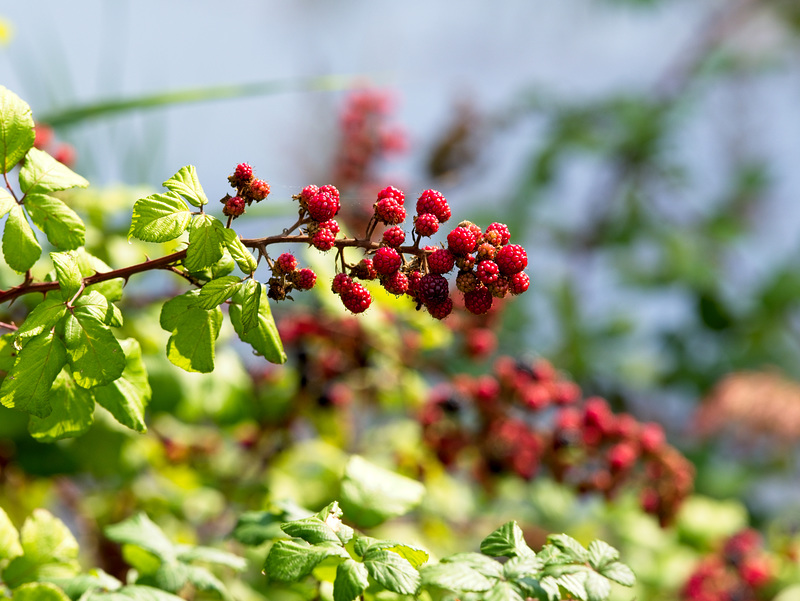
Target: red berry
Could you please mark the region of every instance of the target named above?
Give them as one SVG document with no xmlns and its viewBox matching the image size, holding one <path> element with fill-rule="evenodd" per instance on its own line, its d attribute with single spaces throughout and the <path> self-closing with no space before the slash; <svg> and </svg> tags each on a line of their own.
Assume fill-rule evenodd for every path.
<svg viewBox="0 0 800 601">
<path fill-rule="evenodd" d="M 312 219 L 319 222 L 324 222 L 333 218 L 337 213 L 340 207 L 339 201 L 329 193 L 320 190 L 320 192 L 307 201 L 307 209 Z"/>
<path fill-rule="evenodd" d="M 455 265 L 455 258 L 449 250 L 440 248 L 436 250 L 427 257 L 427 260 L 430 273 L 437 274 L 445 274 L 451 271 Z"/>
<path fill-rule="evenodd" d="M 314 196 L 319 193 L 319 188 L 315 185 L 310 185 L 303 188 L 299 196 L 301 205 L 305 208 L 309 200 Z"/>
<path fill-rule="evenodd" d="M 329 219 L 329 220 L 321 222 L 318 227 L 321 229 L 326 229 L 330 230 L 334 234 L 338 234 L 340 231 L 340 227 L 337 221 L 333 219 Z"/>
<path fill-rule="evenodd" d="M 430 274 L 423 275 L 419 282 L 418 289 L 422 299 L 425 303 L 432 302 L 442 301 L 448 296 L 449 290 L 449 286 L 447 280 L 442 275 Z"/>
<path fill-rule="evenodd" d="M 419 287 L 423 274 L 418 271 L 410 271 L 407 275 L 409 283 L 407 294 L 416 300 L 421 302 L 421 295 Z"/>
<path fill-rule="evenodd" d="M 486 229 L 486 235 L 490 232 L 497 232 L 500 236 L 500 243 L 495 246 L 503 246 L 509 243 L 510 237 L 510 233 L 507 225 L 500 223 L 495 222 L 489 225 Z"/>
<path fill-rule="evenodd" d="M 296 270 L 298 263 L 296 258 L 290 253 L 283 253 L 274 261 L 273 273 L 277 276 L 288 274 Z"/>
<path fill-rule="evenodd" d="M 470 230 L 462 226 L 458 226 L 447 235 L 448 247 L 453 254 L 458 255 L 465 255 L 472 252 L 476 243 L 476 235 Z"/>
<path fill-rule="evenodd" d="M 76 149 L 70 144 L 61 142 L 53 152 L 52 155 L 55 160 L 67 166 L 73 166 L 76 159 Z"/>
<path fill-rule="evenodd" d="M 351 277 L 344 273 L 339 273 L 334 276 L 332 282 L 331 289 L 334 293 L 339 294 L 348 289 L 352 287 L 354 283 Z"/>
<path fill-rule="evenodd" d="M 449 296 L 442 299 L 426 301 L 425 306 L 431 316 L 440 320 L 446 318 L 453 310 L 453 300 Z"/>
<path fill-rule="evenodd" d="M 406 212 L 404 207 L 393 198 L 388 197 L 379 200 L 374 204 L 375 217 L 380 222 L 392 225 L 400 223 L 404 221 L 406 217 Z"/>
<path fill-rule="evenodd" d="M 487 313 L 492 306 L 493 298 L 490 292 L 487 288 L 484 287 L 465 293 L 464 298 L 465 306 L 468 311 L 474 314 L 479 315 Z"/>
<path fill-rule="evenodd" d="M 266 181 L 259 179 L 253 179 L 248 186 L 249 196 L 256 202 L 263 200 L 270 194 L 270 186 Z"/>
<path fill-rule="evenodd" d="M 477 264 L 476 271 L 476 276 L 480 282 L 487 286 L 498 281 L 499 275 L 499 267 L 494 261 L 486 260 Z"/>
<path fill-rule="evenodd" d="M 465 348 L 467 355 L 473 358 L 482 358 L 487 356 L 494 352 L 497 347 L 498 342 L 496 334 L 490 329 L 481 327 L 482 328 L 471 328 L 466 332 Z"/>
<path fill-rule="evenodd" d="M 237 188 L 246 184 L 253 178 L 253 171 L 251 166 L 247 163 L 241 163 L 236 166 L 233 174 L 227 178 L 233 187 Z"/>
<path fill-rule="evenodd" d="M 311 245 L 322 251 L 328 251 L 334 246 L 335 240 L 335 234 L 331 231 L 329 229 L 321 228 L 314 233 L 311 238 Z"/>
<path fill-rule="evenodd" d="M 382 190 L 378 193 L 377 198 L 379 200 L 386 198 L 390 198 L 394 199 L 397 203 L 402 205 L 404 203 L 405 197 L 404 193 L 398 189 L 391 186 L 388 186 Z"/>
<path fill-rule="evenodd" d="M 396 249 L 389 247 L 379 247 L 373 258 L 373 264 L 376 271 L 379 275 L 388 275 L 397 271 L 400 267 L 402 263 L 402 258 Z"/>
<path fill-rule="evenodd" d="M 351 270 L 351 276 L 364 280 L 373 280 L 377 278 L 378 274 L 374 267 L 372 259 L 364 258 L 355 266 Z"/>
<path fill-rule="evenodd" d="M 504 275 L 513 275 L 522 271 L 527 265 L 527 254 L 523 247 L 519 245 L 513 244 L 502 247 L 498 251 L 495 260 L 500 270 L 500 273 Z"/>
<path fill-rule="evenodd" d="M 317 277 L 314 271 L 308 268 L 304 268 L 297 271 L 292 274 L 292 281 L 295 287 L 300 290 L 310 290 L 315 284 Z"/>
<path fill-rule="evenodd" d="M 509 292 L 515 295 L 522 294 L 529 288 L 530 282 L 529 276 L 525 272 L 521 272 L 514 274 L 508 279 L 509 285 Z"/>
<path fill-rule="evenodd" d="M 341 298 L 344 305 L 347 309 L 353 313 L 362 313 L 371 305 L 371 296 L 368 290 L 358 282 L 353 282 L 351 287 L 344 289 L 341 294 Z"/>
<path fill-rule="evenodd" d="M 438 231 L 440 223 L 437 217 L 430 213 L 424 213 L 414 217 L 414 228 L 420 236 L 427 237 L 431 236 Z"/>
<path fill-rule="evenodd" d="M 244 213 L 246 204 L 244 200 L 238 196 L 234 196 L 227 199 L 223 208 L 223 214 L 227 216 L 237 217 Z"/>
<path fill-rule="evenodd" d="M 383 242 L 390 247 L 398 247 L 402 245 L 405 240 L 405 233 L 401 227 L 397 226 L 393 226 L 385 230 L 383 234 Z"/>
<path fill-rule="evenodd" d="M 381 278 L 381 283 L 386 290 L 392 294 L 399 295 L 403 295 L 408 291 L 409 283 L 408 277 L 400 271 L 396 271 Z"/>
<path fill-rule="evenodd" d="M 616 472 L 624 471 L 630 469 L 634 464 L 638 455 L 636 447 L 628 441 L 623 441 L 610 448 L 608 452 L 607 457 L 611 471 Z"/>
<path fill-rule="evenodd" d="M 663 446 L 666 442 L 666 438 L 662 427 L 656 423 L 650 422 L 643 425 L 640 435 L 640 439 L 639 441 L 643 450 L 648 453 L 657 453 Z"/>
<path fill-rule="evenodd" d="M 340 193 L 336 187 L 330 184 L 328 185 L 324 185 L 319 188 L 319 192 L 328 194 L 336 201 L 337 205 L 340 203 Z"/>
<path fill-rule="evenodd" d="M 54 133 L 52 128 L 43 124 L 35 124 L 34 131 L 35 136 L 34 141 L 34 147 L 41 150 L 46 149 L 52 141 L 54 137 Z"/>
<path fill-rule="evenodd" d="M 439 192 L 435 190 L 425 190 L 420 196 L 416 205 L 416 210 L 419 215 L 427 213 L 435 215 L 440 223 L 446 222 L 451 216 L 451 210 L 444 196 Z"/>
<path fill-rule="evenodd" d="M 483 242 L 478 245 L 476 251 L 476 261 L 479 262 L 487 260 L 494 260 L 497 253 L 497 248 L 491 244 L 487 242 Z"/>
</svg>

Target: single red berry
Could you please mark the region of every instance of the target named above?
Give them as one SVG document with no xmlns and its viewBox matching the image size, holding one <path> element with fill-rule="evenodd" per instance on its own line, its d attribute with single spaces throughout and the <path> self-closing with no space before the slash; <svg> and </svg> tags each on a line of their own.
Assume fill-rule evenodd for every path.
<svg viewBox="0 0 800 601">
<path fill-rule="evenodd" d="M 616 472 L 625 471 L 631 468 L 635 463 L 638 453 L 636 447 L 631 443 L 627 441 L 623 441 L 610 448 L 607 455 L 609 465 L 612 472 Z"/>
<path fill-rule="evenodd" d="M 408 277 L 400 271 L 396 271 L 381 278 L 381 284 L 386 290 L 392 294 L 399 295 L 403 295 L 408 291 L 409 283 Z"/>
<path fill-rule="evenodd" d="M 497 232 L 500 236 L 500 243 L 495 246 L 503 246 L 509 243 L 510 237 L 510 233 L 507 225 L 500 223 L 495 222 L 489 225 L 486 229 L 486 235 L 490 232 Z"/>
<path fill-rule="evenodd" d="M 463 293 L 474 291 L 479 287 L 479 283 L 475 274 L 470 271 L 460 271 L 456 279 L 456 287 Z"/>
<path fill-rule="evenodd" d="M 773 571 L 771 563 L 767 555 L 753 556 L 745 558 L 738 567 L 738 571 L 743 581 L 752 588 L 760 588 L 767 584 L 773 577 Z"/>
<path fill-rule="evenodd" d="M 335 239 L 335 234 L 329 230 L 324 228 L 320 228 L 311 236 L 311 245 L 322 251 L 327 251 L 334 247 Z"/>
<path fill-rule="evenodd" d="M 253 178 L 253 171 L 251 166 L 247 163 L 241 163 L 236 166 L 233 174 L 228 179 L 230 183 L 233 187 L 237 188 L 246 184 Z"/>
<path fill-rule="evenodd" d="M 382 237 L 384 244 L 394 248 L 401 246 L 405 240 L 405 233 L 400 226 L 394 226 L 385 230 Z"/>
<path fill-rule="evenodd" d="M 521 272 L 527 265 L 527 254 L 523 247 L 515 244 L 511 244 L 503 247 L 498 250 L 495 260 L 500 270 L 501 274 L 509 276 Z"/>
<path fill-rule="evenodd" d="M 376 271 L 379 275 L 388 275 L 398 271 L 402 263 L 402 258 L 396 249 L 386 246 L 378 248 L 373 258 L 373 264 Z"/>
<path fill-rule="evenodd" d="M 581 428 L 582 416 L 579 410 L 573 407 L 560 409 L 556 415 L 556 429 L 560 431 L 576 431 Z"/>
<path fill-rule="evenodd" d="M 455 265 L 455 258 L 449 250 L 440 248 L 436 250 L 427 257 L 427 260 L 430 273 L 437 274 L 445 274 L 451 271 Z"/>
<path fill-rule="evenodd" d="M 223 214 L 227 216 L 237 217 L 244 213 L 246 204 L 244 200 L 238 196 L 234 196 L 227 199 L 223 208 Z"/>
<path fill-rule="evenodd" d="M 369 258 L 364 258 L 356 265 L 351 270 L 350 276 L 353 277 L 364 280 L 373 280 L 377 278 L 378 274 L 374 267 L 373 260 Z"/>
<path fill-rule="evenodd" d="M 341 296 L 342 301 L 345 307 L 353 313 L 362 313 L 371 305 L 371 296 L 368 290 L 358 282 L 353 282 L 352 286 L 342 291 Z"/>
<path fill-rule="evenodd" d="M 405 197 L 404 193 L 398 189 L 389 185 L 378 193 L 377 198 L 379 200 L 386 198 L 390 198 L 394 199 L 397 203 L 402 205 L 404 203 Z"/>
<path fill-rule="evenodd" d="M 52 153 L 53 158 L 57 161 L 69 167 L 73 166 L 76 160 L 76 152 L 75 147 L 67 143 L 60 143 Z"/>
<path fill-rule="evenodd" d="M 438 231 L 440 223 L 437 217 L 430 213 L 424 213 L 416 216 L 414 219 L 414 228 L 420 236 L 427 237 L 431 236 Z"/>
<path fill-rule="evenodd" d="M 458 226 L 447 235 L 448 247 L 454 255 L 462 256 L 472 252 L 475 246 L 477 238 L 473 232 L 462 226 Z"/>
<path fill-rule="evenodd" d="M 517 295 L 524 293 L 529 288 L 530 282 L 529 276 L 524 272 L 521 272 L 514 274 L 508 278 L 509 286 L 509 290 L 512 294 Z"/>
<path fill-rule="evenodd" d="M 320 190 L 320 192 L 312 197 L 307 203 L 307 210 L 312 219 L 319 222 L 324 222 L 333 218 L 337 213 L 340 207 L 339 201 L 329 193 Z"/>
<path fill-rule="evenodd" d="M 334 186 L 329 184 L 329 185 L 320 186 L 319 191 L 330 195 L 335 201 L 338 205 L 340 202 L 340 193 L 338 189 Z"/>
<path fill-rule="evenodd" d="M 392 225 L 401 223 L 405 220 L 406 216 L 405 208 L 393 198 L 389 197 L 378 200 L 374 205 L 375 217 L 380 222 Z"/>
<path fill-rule="evenodd" d="M 449 286 L 445 276 L 430 273 L 423 276 L 420 280 L 418 287 L 422 300 L 426 303 L 431 302 L 443 301 L 448 296 L 449 290 Z"/>
<path fill-rule="evenodd" d="M 499 275 L 499 266 L 493 261 L 485 260 L 478 263 L 475 272 L 477 277 L 480 282 L 487 286 L 498 281 Z"/>
<path fill-rule="evenodd" d="M 508 279 L 504 276 L 499 276 L 496 280 L 486 285 L 493 297 L 498 298 L 504 298 L 507 294 L 509 290 L 509 284 Z"/>
<path fill-rule="evenodd" d="M 332 282 L 331 289 L 334 293 L 339 294 L 352 287 L 354 283 L 351 277 L 344 273 L 339 273 L 334 276 Z"/>
<path fill-rule="evenodd" d="M 288 274 L 295 271 L 298 265 L 297 259 L 290 253 L 283 253 L 275 260 L 273 268 L 273 273 L 277 276 Z"/>
<path fill-rule="evenodd" d="M 498 344 L 497 335 L 489 328 L 479 327 L 481 328 L 471 328 L 466 332 L 465 345 L 465 349 L 468 356 L 475 359 L 486 357 L 495 351 Z"/>
<path fill-rule="evenodd" d="M 249 195 L 254 201 L 258 202 L 266 198 L 270 192 L 270 186 L 266 181 L 254 178 L 249 184 L 248 189 Z"/>
<path fill-rule="evenodd" d="M 464 301 L 466 309 L 473 314 L 480 315 L 487 313 L 491 309 L 493 298 L 489 290 L 485 286 L 464 294 Z"/>
<path fill-rule="evenodd" d="M 449 296 L 442 299 L 426 301 L 425 306 L 431 316 L 439 320 L 446 318 L 453 310 L 453 300 Z"/>
<path fill-rule="evenodd" d="M 412 271 L 407 274 L 409 284 L 407 294 L 416 300 L 416 301 L 421 302 L 421 295 L 419 287 L 423 274 L 418 271 Z"/>
<path fill-rule="evenodd" d="M 314 287 L 317 277 L 314 271 L 308 268 L 304 268 L 296 271 L 292 274 L 292 282 L 297 289 L 302 290 L 308 290 Z"/>
<path fill-rule="evenodd" d="M 476 240 L 476 244 L 482 240 L 483 233 L 480 227 L 474 223 L 468 220 L 464 220 L 458 224 L 458 226 L 468 228 L 475 236 Z"/>
<path fill-rule="evenodd" d="M 54 132 L 52 128 L 44 124 L 36 124 L 34 127 L 34 147 L 38 149 L 43 150 L 47 148 L 53 140 L 54 136 Z"/>
<path fill-rule="evenodd" d="M 330 230 L 334 234 L 338 234 L 340 231 L 340 227 L 337 221 L 333 219 L 328 219 L 330 220 L 324 221 L 319 223 L 319 229 L 326 229 Z"/>
<path fill-rule="evenodd" d="M 446 222 L 451 216 L 451 210 L 444 196 L 439 192 L 435 190 L 424 190 L 417 201 L 416 208 L 418 215 L 429 213 L 435 215 L 440 223 Z"/>
<path fill-rule="evenodd" d="M 648 422 L 642 428 L 639 441 L 643 450 L 648 453 L 658 453 L 666 442 L 666 438 L 663 429 L 658 423 Z"/>
<path fill-rule="evenodd" d="M 315 185 L 309 185 L 304 187 L 300 193 L 299 196 L 300 203 L 302 207 L 306 208 L 309 200 L 317 194 L 319 193 L 319 188 Z"/>
</svg>

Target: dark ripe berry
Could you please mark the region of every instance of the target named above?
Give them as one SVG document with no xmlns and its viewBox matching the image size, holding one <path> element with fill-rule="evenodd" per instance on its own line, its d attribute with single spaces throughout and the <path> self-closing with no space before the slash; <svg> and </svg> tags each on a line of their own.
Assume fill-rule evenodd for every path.
<svg viewBox="0 0 800 601">
<path fill-rule="evenodd" d="M 334 234 L 338 234 L 340 231 L 340 227 L 337 221 L 333 219 L 328 219 L 330 220 L 324 221 L 319 223 L 319 229 L 326 229 L 330 230 Z"/>
<path fill-rule="evenodd" d="M 491 309 L 493 298 L 490 292 L 487 288 L 484 287 L 465 293 L 464 298 L 465 307 L 470 312 L 476 315 L 481 315 L 486 313 Z"/>
<path fill-rule="evenodd" d="M 337 205 L 340 203 L 340 193 L 338 189 L 334 186 L 329 184 L 330 185 L 324 185 L 319 188 L 319 192 L 328 194 L 336 201 Z"/>
<path fill-rule="evenodd" d="M 233 174 L 227 178 L 233 187 L 237 188 L 246 184 L 253 178 L 253 171 L 251 166 L 246 163 L 239 163 L 236 167 Z"/>
<path fill-rule="evenodd" d="M 382 239 L 385 245 L 395 248 L 401 246 L 405 240 L 405 233 L 401 227 L 397 226 L 393 226 L 384 231 Z"/>
<path fill-rule="evenodd" d="M 420 280 L 418 287 L 419 292 L 422 299 L 426 304 L 429 302 L 443 301 L 448 296 L 449 288 L 448 282 L 444 276 L 435 274 L 425 274 Z"/>
<path fill-rule="evenodd" d="M 404 193 L 398 189 L 392 186 L 388 186 L 382 190 L 378 193 L 377 198 L 379 200 L 386 198 L 390 198 L 394 199 L 397 203 L 402 205 L 404 203 L 405 197 Z"/>
<path fill-rule="evenodd" d="M 309 200 L 317 194 L 319 193 L 319 188 L 315 185 L 310 185 L 303 188 L 299 195 L 300 203 L 302 207 L 306 208 Z"/>
<path fill-rule="evenodd" d="M 489 260 L 485 260 L 478 263 L 475 272 L 477 277 L 480 282 L 487 286 L 497 281 L 499 277 L 499 266 L 494 262 Z"/>
<path fill-rule="evenodd" d="M 299 270 L 298 270 L 291 274 L 291 279 L 294 287 L 300 290 L 308 290 L 314 287 L 317 277 L 314 271 L 308 268 L 304 268 Z"/>
<path fill-rule="evenodd" d="M 507 295 L 509 288 L 509 284 L 507 278 L 503 276 L 499 276 L 497 280 L 488 284 L 487 287 L 494 298 L 503 298 Z"/>
<path fill-rule="evenodd" d="M 266 198 L 270 192 L 270 186 L 266 181 L 259 179 L 253 179 L 248 186 L 248 192 L 251 199 L 257 202 Z"/>
<path fill-rule="evenodd" d="M 371 305 L 371 296 L 368 290 L 358 282 L 353 282 L 351 286 L 343 290 L 341 294 L 341 298 L 344 305 L 349 311 L 356 314 L 364 312 Z"/>
<path fill-rule="evenodd" d="M 290 253 L 283 253 L 275 260 L 273 268 L 273 273 L 277 276 L 288 274 L 296 270 L 298 263 L 296 258 Z"/>
<path fill-rule="evenodd" d="M 630 469 L 634 464 L 637 458 L 638 454 L 636 447 L 631 443 L 627 441 L 623 441 L 610 448 L 607 455 L 609 466 L 612 472 L 618 472 Z"/>
<path fill-rule="evenodd" d="M 465 227 L 459 225 L 447 235 L 448 247 L 454 255 L 463 256 L 473 251 L 477 239 L 474 233 Z"/>
<path fill-rule="evenodd" d="M 319 222 L 324 222 L 333 218 L 337 213 L 340 207 L 339 201 L 329 193 L 321 191 L 311 198 L 307 203 L 307 210 L 312 219 Z"/>
<path fill-rule="evenodd" d="M 479 262 L 487 260 L 494 260 L 497 252 L 497 248 L 488 242 L 484 242 L 479 244 L 476 250 L 476 261 Z"/>
<path fill-rule="evenodd" d="M 223 214 L 227 216 L 237 217 L 244 213 L 246 204 L 244 200 L 238 196 L 234 196 L 227 199 L 223 208 Z"/>
<path fill-rule="evenodd" d="M 455 258 L 449 250 L 440 248 L 436 250 L 427 257 L 427 260 L 430 273 L 437 274 L 445 274 L 451 271 L 455 265 Z"/>
<path fill-rule="evenodd" d="M 509 243 L 510 237 L 510 233 L 507 225 L 500 223 L 495 222 L 489 225 L 486 229 L 486 236 L 491 232 L 497 232 L 500 236 L 500 242 L 496 246 L 503 246 Z M 489 241 L 489 238 L 486 239 Z"/>
<path fill-rule="evenodd" d="M 453 300 L 448 296 L 443 299 L 426 301 L 425 306 L 431 316 L 439 320 L 443 319 L 450 315 L 453 309 Z"/>
<path fill-rule="evenodd" d="M 444 196 L 439 192 L 435 190 L 424 190 L 417 201 L 416 208 L 418 215 L 429 213 L 435 215 L 440 223 L 446 222 L 451 216 L 451 210 Z"/>
<path fill-rule="evenodd" d="M 381 278 L 381 284 L 386 290 L 392 294 L 399 295 L 403 295 L 408 291 L 409 283 L 408 277 L 400 271 L 396 271 Z"/>
<path fill-rule="evenodd" d="M 328 229 L 320 228 L 311 236 L 311 245 L 322 251 L 327 251 L 334 247 L 335 239 L 335 234 Z"/>
<path fill-rule="evenodd" d="M 530 282 L 529 276 L 525 272 L 520 272 L 513 275 L 508 278 L 509 288 L 509 292 L 515 295 L 522 294 L 529 288 Z"/>
<path fill-rule="evenodd" d="M 527 254 L 523 247 L 519 245 L 513 244 L 502 247 L 498 251 L 495 260 L 500 270 L 501 274 L 508 276 L 521 272 L 527 265 Z"/>
<path fill-rule="evenodd" d="M 373 260 L 368 258 L 364 258 L 356 265 L 351 270 L 350 276 L 363 280 L 373 280 L 377 278 L 378 274 L 374 267 Z"/>
<path fill-rule="evenodd" d="M 406 217 L 406 212 L 404 207 L 393 198 L 387 197 L 377 201 L 374 206 L 375 216 L 378 221 L 384 223 L 391 225 L 398 224 L 404 221 Z"/>
<path fill-rule="evenodd" d="M 456 279 L 456 287 L 463 293 L 474 291 L 479 287 L 479 283 L 475 274 L 470 271 L 460 271 Z"/>
<path fill-rule="evenodd" d="M 379 247 L 373 258 L 373 265 L 376 271 L 380 275 L 389 275 L 399 270 L 402 263 L 402 258 L 396 249 L 389 247 Z"/>
<path fill-rule="evenodd" d="M 351 277 L 344 273 L 339 273 L 335 275 L 332 281 L 331 289 L 333 293 L 339 294 L 348 289 L 352 287 L 354 283 Z"/>
<path fill-rule="evenodd" d="M 427 237 L 434 235 L 438 231 L 440 222 L 436 216 L 430 213 L 424 213 L 416 216 L 414 219 L 414 228 L 420 236 Z"/>
</svg>

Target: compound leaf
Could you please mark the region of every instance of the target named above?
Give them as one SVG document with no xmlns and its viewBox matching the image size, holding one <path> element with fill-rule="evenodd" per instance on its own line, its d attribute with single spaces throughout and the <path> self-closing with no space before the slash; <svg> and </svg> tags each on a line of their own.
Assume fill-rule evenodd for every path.
<svg viewBox="0 0 800 601">
<path fill-rule="evenodd" d="M 63 370 L 58 375 L 50 391 L 50 404 L 53 410 L 47 417 L 41 418 L 34 416 L 30 417 L 28 428 L 31 435 L 38 440 L 45 442 L 52 442 L 63 438 L 80 436 L 92 426 L 95 402 L 92 393 L 76 385 L 75 381 Z"/>
<path fill-rule="evenodd" d="M 624 586 L 630 587 L 634 585 L 636 580 L 634 572 L 626 565 L 620 562 L 612 562 L 598 571 L 607 578 Z"/>
<path fill-rule="evenodd" d="M 67 360 L 64 343 L 51 332 L 46 332 L 34 337 L 19 353 L 13 367 L 7 375 L 0 387 L 0 401 L 4 406 L 21 410 L 42 418 L 47 417 L 52 410 L 50 402 L 50 391 L 55 380 Z"/>
<path fill-rule="evenodd" d="M 25 157 L 24 163 L 20 170 L 19 177 L 20 189 L 25 194 L 41 193 L 65 190 L 76 187 L 87 187 L 89 182 L 44 151 L 36 148 L 31 148 Z"/>
<path fill-rule="evenodd" d="M 190 224 L 192 216 L 185 203 L 178 195 L 169 192 L 164 194 L 156 194 L 137 200 L 134 205 L 132 221 L 127 238 L 135 237 L 140 240 L 148 242 L 165 242 L 175 239 L 185 231 Z"/>
<path fill-rule="evenodd" d="M 264 571 L 270 579 L 283 582 L 296 582 L 310 574 L 316 566 L 328 557 L 341 557 L 345 559 L 349 558 L 347 551 L 337 544 L 323 543 L 312 545 L 304 541 L 296 539 L 292 540 L 281 540 L 275 541 L 268 554 L 265 562 Z"/>
<path fill-rule="evenodd" d="M 172 192 L 179 195 L 194 206 L 199 207 L 208 203 L 208 200 L 199 181 L 196 172 L 196 168 L 192 165 L 182 167 L 175 175 L 161 184 Z"/>
<path fill-rule="evenodd" d="M 577 540 L 565 534 L 554 534 L 548 536 L 547 541 L 561 551 L 570 561 L 580 563 L 588 562 L 590 554 Z"/>
<path fill-rule="evenodd" d="M 64 334 L 67 357 L 72 370 L 72 374 L 79 386 L 86 388 L 108 385 L 121 376 L 126 364 L 124 352 L 109 327 L 88 311 L 82 312 L 76 310 L 73 315 L 68 315 L 65 323 Z"/>
<path fill-rule="evenodd" d="M 39 258 L 41 254 L 41 249 L 34 232 L 27 220 L 21 206 L 16 205 L 11 208 L 3 234 L 3 253 L 7 264 L 18 273 L 23 273 L 30 269 Z"/>
<path fill-rule="evenodd" d="M 61 200 L 52 196 L 37 193 L 28 195 L 25 199 L 25 206 L 33 222 L 46 236 L 48 240 L 54 247 L 65 250 L 73 250 L 83 245 L 85 240 L 85 225 L 79 216 Z"/>
<path fill-rule="evenodd" d="M 25 155 L 32 148 L 35 138 L 34 123 L 30 106 L 14 93 L 0 85 L 0 165 L 3 173 L 8 173 Z"/>
<path fill-rule="evenodd" d="M 619 559 L 619 553 L 615 548 L 601 540 L 593 540 L 588 547 L 588 563 L 596 570 L 600 570 L 607 565 Z"/>
<path fill-rule="evenodd" d="M 458 592 L 482 592 L 491 589 L 497 579 L 487 577 L 463 562 L 448 562 L 423 567 L 420 573 L 422 584 Z"/>
<path fill-rule="evenodd" d="M 92 391 L 98 404 L 107 409 L 118 422 L 135 431 L 143 433 L 147 430 L 144 417 L 145 409 L 150 400 L 152 393 L 141 351 L 138 341 L 133 338 L 118 340 L 125 355 L 125 367 L 120 377 L 107 385 L 96 387 Z"/>
</svg>

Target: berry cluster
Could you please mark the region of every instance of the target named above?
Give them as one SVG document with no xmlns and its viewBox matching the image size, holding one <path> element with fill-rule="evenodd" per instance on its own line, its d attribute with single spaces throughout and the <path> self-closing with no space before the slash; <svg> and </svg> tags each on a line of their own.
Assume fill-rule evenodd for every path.
<svg viewBox="0 0 800 601">
<path fill-rule="evenodd" d="M 301 290 L 309 290 L 315 285 L 317 277 L 313 270 L 309 268 L 298 269 L 298 263 L 296 258 L 290 253 L 282 253 L 275 261 L 271 263 L 272 275 L 268 282 L 268 296 L 275 300 L 284 300 L 293 289 Z"/>
<path fill-rule="evenodd" d="M 48 126 L 40 123 L 35 125 L 34 130 L 34 147 L 47 152 L 58 161 L 69 167 L 73 167 L 76 159 L 76 152 L 73 146 L 64 142 L 60 142 L 56 140 L 54 130 Z"/>
<path fill-rule="evenodd" d="M 223 213 L 231 220 L 243 214 L 247 206 L 254 202 L 259 202 L 267 197 L 270 192 L 270 185 L 265 181 L 254 177 L 252 167 L 246 163 L 241 163 L 236 166 L 233 174 L 228 177 L 229 184 L 236 189 L 236 195 L 232 196 L 228 194 L 219 201 L 223 204 Z"/>
<path fill-rule="evenodd" d="M 726 601 L 734 599 L 741 601 L 756 601 L 767 598 L 764 590 L 775 577 L 770 558 L 764 550 L 760 534 L 756 530 L 748 529 L 735 534 L 727 540 L 719 551 L 703 559 L 681 589 L 681 598 L 685 601 Z"/>
<path fill-rule="evenodd" d="M 293 197 L 300 202 L 300 209 L 301 223 L 306 224 L 305 231 L 309 237 L 311 245 L 321 251 L 327 251 L 333 248 L 336 236 L 340 231 L 339 223 L 334 219 L 341 207 L 339 191 L 334 185 L 327 185 L 319 187 L 315 185 L 308 185 L 299 194 Z"/>
<path fill-rule="evenodd" d="M 565 483 L 582 493 L 596 491 L 611 499 L 624 485 L 640 484 L 644 509 L 666 523 L 673 518 L 680 503 L 691 492 L 693 476 L 691 464 L 678 451 L 666 444 L 663 430 L 655 423 L 641 423 L 628 414 L 614 414 L 606 401 L 597 396 L 584 399 L 577 384 L 561 377 L 549 363 L 542 359 L 530 365 L 502 356 L 495 364 L 494 374 L 475 377 L 461 376 L 431 398 L 420 414 L 425 440 L 445 465 L 452 466 L 461 457 L 472 457 L 479 477 L 488 484 L 493 474 L 510 472 L 529 480 L 545 466 L 557 481 Z M 477 449 L 479 454 L 467 453 L 466 449 Z"/>
</svg>

